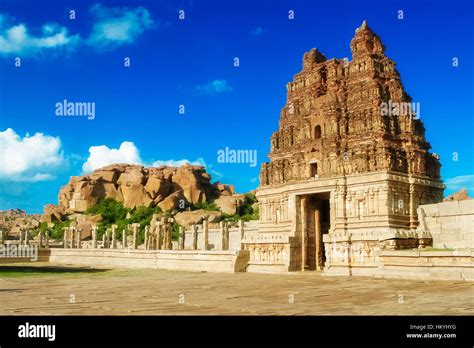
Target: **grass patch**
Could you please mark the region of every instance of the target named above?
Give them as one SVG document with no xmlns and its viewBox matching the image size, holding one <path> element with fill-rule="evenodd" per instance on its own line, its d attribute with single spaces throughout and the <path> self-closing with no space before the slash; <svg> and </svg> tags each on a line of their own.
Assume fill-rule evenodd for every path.
<svg viewBox="0 0 474 348">
<path fill-rule="evenodd" d="M 107 272 L 108 270 L 103 269 L 81 268 L 75 267 L 53 266 L 38 266 L 16 265 L 5 265 L 0 267 L 0 278 L 7 277 L 28 277 L 33 276 L 56 275 L 88 275 Z"/>
</svg>

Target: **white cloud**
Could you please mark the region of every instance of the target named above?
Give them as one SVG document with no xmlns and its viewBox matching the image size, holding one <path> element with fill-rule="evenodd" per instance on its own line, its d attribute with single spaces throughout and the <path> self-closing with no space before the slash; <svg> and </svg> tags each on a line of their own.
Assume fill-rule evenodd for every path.
<svg viewBox="0 0 474 348">
<path fill-rule="evenodd" d="M 195 161 L 190 161 L 186 159 L 176 160 L 160 160 L 154 161 L 151 165 L 151 166 L 156 167 L 163 165 L 165 165 L 173 167 L 177 167 L 186 164 L 197 165 L 204 166 L 206 165 L 203 159 L 199 158 Z"/>
<path fill-rule="evenodd" d="M 125 141 L 117 149 L 111 148 L 105 145 L 97 146 L 91 146 L 89 149 L 89 157 L 82 167 L 84 173 L 88 173 L 108 165 L 116 163 L 121 163 L 136 164 L 156 167 L 164 165 L 177 167 L 187 163 L 195 165 L 201 165 L 206 166 L 204 161 L 201 157 L 194 161 L 190 161 L 186 159 L 176 160 L 156 160 L 151 163 L 147 163 L 142 160 L 138 149 L 133 142 Z"/>
<path fill-rule="evenodd" d="M 69 35 L 68 29 L 57 24 L 51 23 L 43 25 L 40 36 L 31 34 L 27 26 L 22 23 L 13 25 L 10 17 L 0 14 L 0 54 L 7 55 L 17 55 L 28 56 L 36 54 L 45 49 L 74 48 L 80 41 L 79 35 Z"/>
<path fill-rule="evenodd" d="M 233 89 L 228 83 L 226 80 L 213 80 L 204 85 L 200 85 L 196 86 L 196 92 L 199 94 L 213 94 L 232 91 Z"/>
<path fill-rule="evenodd" d="M 142 7 L 130 9 L 125 7 L 121 8 L 108 8 L 96 3 L 90 8 L 90 12 L 94 18 L 94 23 L 88 38 L 81 38 L 79 34 L 70 35 L 68 29 L 56 23 L 46 23 L 41 28 L 41 32 L 33 33 L 35 28 L 29 28 L 25 23 L 14 23 L 14 19 L 6 14 L 0 13 L 0 55 L 9 56 L 13 55 L 24 56 L 31 56 L 47 50 L 51 52 L 59 49 L 71 50 L 83 44 L 88 45 L 100 51 L 106 51 L 127 44 L 133 43 L 146 29 L 150 29 L 153 25 L 153 21 L 148 10 Z"/>
<path fill-rule="evenodd" d="M 465 175 L 463 176 L 458 176 L 451 178 L 446 179 L 445 182 L 447 189 L 454 191 L 458 191 L 462 188 L 466 188 L 469 192 L 474 192 L 474 175 Z"/>
<path fill-rule="evenodd" d="M 152 28 L 153 22 L 148 11 L 142 7 L 138 7 L 134 9 L 122 8 L 106 8 L 99 4 L 96 4 L 89 10 L 96 19 L 92 32 L 87 40 L 87 43 L 99 50 L 108 50 L 122 45 L 131 43 L 147 29 Z"/>
<path fill-rule="evenodd" d="M 124 141 L 118 149 L 110 148 L 106 145 L 96 146 L 91 146 L 89 149 L 89 157 L 82 167 L 84 173 L 87 173 L 110 164 L 117 163 L 141 164 L 141 161 L 138 149 L 133 142 Z"/>
<path fill-rule="evenodd" d="M 51 180 L 56 177 L 50 172 L 64 163 L 63 153 L 61 149 L 61 143 L 60 138 L 47 135 L 40 133 L 35 133 L 32 137 L 27 133 L 22 139 L 13 129 L 9 128 L 0 133 L 0 180 L 8 181 L 27 182 L 33 182 Z"/>
</svg>

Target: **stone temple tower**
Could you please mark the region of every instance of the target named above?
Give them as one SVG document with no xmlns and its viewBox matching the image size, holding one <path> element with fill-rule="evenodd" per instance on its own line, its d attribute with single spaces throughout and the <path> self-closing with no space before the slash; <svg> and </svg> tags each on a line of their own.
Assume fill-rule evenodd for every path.
<svg viewBox="0 0 474 348">
<path fill-rule="evenodd" d="M 294 76 L 293 81 L 287 84 L 287 102 L 281 111 L 279 129 L 271 136 L 270 162 L 262 165 L 260 176 L 260 186 L 257 192 L 261 215 L 258 235 L 245 240 L 245 247 L 252 252 L 248 270 L 258 272 L 324 269 L 335 274 L 361 273 L 374 262 L 377 250 L 389 248 L 412 248 L 427 242 L 424 236 L 417 235 L 416 228 L 418 224 L 416 212 L 418 205 L 442 201 L 444 186 L 440 178 L 440 165 L 438 156 L 429 152 L 430 145 L 425 138 L 425 129 L 416 112 L 416 105 L 405 91 L 394 62 L 385 55 L 385 48 L 378 35 L 374 33 L 365 21 L 356 31 L 351 43 L 352 61 L 345 59 L 328 59 L 315 48 L 304 54 L 302 71 Z"/>
</svg>

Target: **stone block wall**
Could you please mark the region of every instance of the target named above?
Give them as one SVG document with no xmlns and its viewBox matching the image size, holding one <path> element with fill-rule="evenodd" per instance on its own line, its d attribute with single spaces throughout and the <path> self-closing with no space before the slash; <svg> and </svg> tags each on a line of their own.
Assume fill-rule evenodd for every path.
<svg viewBox="0 0 474 348">
<path fill-rule="evenodd" d="M 208 246 L 207 250 L 242 250 L 242 235 L 238 223 L 228 223 L 229 239 L 229 244 L 227 249 L 222 246 L 222 232 L 220 228 L 208 228 Z M 258 232 L 258 221 L 251 221 L 247 222 L 243 222 L 243 227 L 244 239 L 254 235 Z M 188 228 L 185 231 L 184 250 L 193 250 L 193 237 L 192 230 Z M 204 237 L 203 226 L 204 225 L 200 224 L 196 225 L 197 231 L 197 250 L 203 250 Z"/>
<path fill-rule="evenodd" d="M 432 238 L 433 248 L 474 248 L 474 200 L 465 200 L 463 201 L 453 201 L 419 206 L 417 211 L 420 223 L 417 231 L 431 234 Z"/>
</svg>

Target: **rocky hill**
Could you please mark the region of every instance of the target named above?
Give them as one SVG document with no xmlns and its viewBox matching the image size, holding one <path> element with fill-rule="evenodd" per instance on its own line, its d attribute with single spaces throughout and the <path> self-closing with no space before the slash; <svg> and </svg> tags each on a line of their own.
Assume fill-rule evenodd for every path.
<svg viewBox="0 0 474 348">
<path fill-rule="evenodd" d="M 15 236 L 19 235 L 21 229 L 32 229 L 38 227 L 40 219 L 40 215 L 36 214 L 28 214 L 24 211 L 20 209 L 8 209 L 10 210 L 0 211 L 0 230 L 4 231 L 8 236 Z"/>
<path fill-rule="evenodd" d="M 61 220 L 63 216 L 78 213 L 83 213 L 90 207 L 96 204 L 102 198 L 112 198 L 123 203 L 126 208 L 135 208 L 140 206 L 151 207 L 159 206 L 163 212 L 175 209 L 183 210 L 193 204 L 213 201 L 225 212 L 232 214 L 239 202 L 241 195 L 234 195 L 234 186 L 218 183 L 211 183 L 211 176 L 206 171 L 204 167 L 187 164 L 179 167 L 160 166 L 147 168 L 139 165 L 121 164 L 113 164 L 99 169 L 88 175 L 71 177 L 70 182 L 61 188 L 59 194 L 59 205 L 45 205 L 45 221 L 50 222 L 56 220 Z"/>
</svg>

